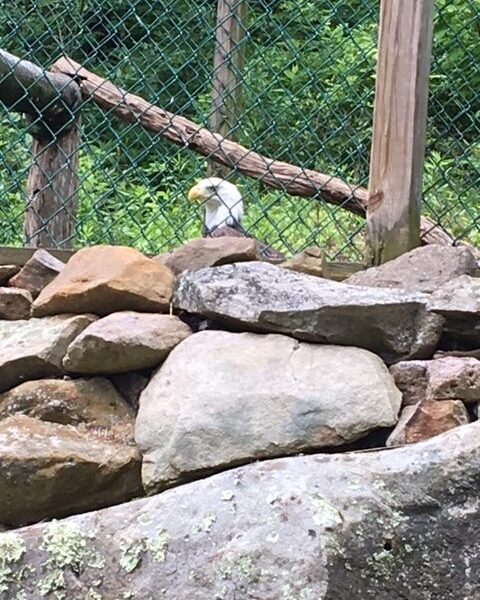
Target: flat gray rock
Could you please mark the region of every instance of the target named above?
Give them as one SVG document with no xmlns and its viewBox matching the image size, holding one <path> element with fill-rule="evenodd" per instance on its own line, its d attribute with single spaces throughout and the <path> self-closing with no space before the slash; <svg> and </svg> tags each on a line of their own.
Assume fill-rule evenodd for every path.
<svg viewBox="0 0 480 600">
<path fill-rule="evenodd" d="M 409 358 L 429 358 L 436 348 L 442 331 L 443 319 L 427 310 L 428 295 L 396 289 L 382 289 L 363 287 L 330 281 L 294 272 L 264 263 L 240 263 L 185 273 L 180 276 L 174 294 L 174 306 L 185 311 L 214 319 L 239 329 L 285 333 L 299 339 L 313 342 L 361 347 L 377 353 L 388 363 Z"/>
<path fill-rule="evenodd" d="M 480 347 L 480 277 L 472 277 L 465 275 L 445 284 L 432 294 L 429 304 L 431 310 L 443 316 L 446 320 L 445 331 L 448 344 L 456 346 Z"/>
<path fill-rule="evenodd" d="M 378 267 L 373 267 L 355 274 L 347 279 L 345 283 L 364 286 L 394 288 L 402 288 L 413 291 L 432 293 L 440 286 L 451 280 L 463 275 L 474 275 L 478 269 L 476 258 L 473 252 L 467 247 L 460 247 L 437 245 L 427 245 L 415 249 Z"/>
<path fill-rule="evenodd" d="M 475 600 L 480 597 L 480 571 L 475 567 L 480 551 L 478 534 L 480 483 L 480 422 L 456 429 L 425 442 L 397 449 L 345 455 L 315 455 L 271 460 L 234 469 L 148 498 L 51 523 L 43 523 L 16 531 L 0 534 L 5 598 L 31 600 L 46 598 L 121 600 L 340 600 Z"/>
<path fill-rule="evenodd" d="M 216 331 L 204 331 L 189 337 L 174 350 L 143 391 L 135 427 L 135 438 L 143 454 L 142 478 L 145 490 L 153 492 L 199 475 L 254 460 L 287 455 L 330 446 L 337 446 L 360 438 L 375 429 L 396 424 L 401 401 L 401 395 L 386 367 L 376 355 L 358 348 L 317 345 L 299 342 L 289 337 L 276 334 L 265 335 Z"/>
<path fill-rule="evenodd" d="M 480 277 L 471 277 L 466 275 L 450 281 L 436 290 L 432 295 L 429 301 L 429 305 L 431 309 L 444 315 L 450 317 L 468 317 L 480 319 Z"/>
<path fill-rule="evenodd" d="M 66 371 L 83 374 L 113 374 L 158 367 L 174 347 L 192 333 L 190 328 L 177 317 L 161 314 L 153 314 L 130 311 L 123 311 L 111 314 L 89 325 L 69 346 L 63 364 Z"/>
<path fill-rule="evenodd" d="M 24 381 L 62 374 L 62 362 L 71 341 L 86 327 L 97 318 L 93 315 L 70 315 L 66 314 L 53 317 L 15 321 L 0 321 L 0 393 Z"/>
</svg>

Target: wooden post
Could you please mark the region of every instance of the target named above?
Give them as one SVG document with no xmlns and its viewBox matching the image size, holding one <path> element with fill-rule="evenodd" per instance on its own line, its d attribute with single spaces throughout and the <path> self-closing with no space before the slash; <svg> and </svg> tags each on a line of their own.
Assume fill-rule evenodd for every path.
<svg viewBox="0 0 480 600">
<path fill-rule="evenodd" d="M 21 59 L 0 49 L 0 100 L 11 111 L 24 113 L 29 123 L 29 132 L 33 138 L 33 162 L 27 182 L 27 201 L 24 223 L 26 247 L 48 247 L 71 248 L 76 222 L 76 207 L 78 150 L 80 143 L 80 124 L 77 110 L 81 101 L 81 90 L 72 77 L 59 73 L 51 73 L 28 61 Z"/>
<path fill-rule="evenodd" d="M 428 82 L 430 70 L 434 5 L 434 0 L 381 0 L 381 12 L 374 119 L 367 215 L 367 263 L 378 265 L 394 258 L 420 245 L 420 215 L 425 148 L 428 95 Z"/>
<path fill-rule="evenodd" d="M 213 67 L 212 111 L 210 118 L 210 129 L 230 139 L 236 139 L 236 132 L 243 109 L 243 73 L 246 43 L 245 37 L 247 26 L 247 0 L 218 0 L 217 8 L 216 40 Z M 208 172 L 209 176 L 226 177 L 231 170 L 214 162 L 210 162 Z"/>
<path fill-rule="evenodd" d="M 0 48 L 0 100 L 9 110 L 27 114 L 31 120 L 35 121 L 35 129 L 43 135 L 48 134 L 53 130 L 66 126 L 72 122 L 72 116 L 81 99 L 80 89 L 74 79 L 61 73 L 51 73 L 28 61 L 20 59 Z"/>
<path fill-rule="evenodd" d="M 33 160 L 27 182 L 27 201 L 24 220 L 25 247 L 50 247 L 67 249 L 72 247 L 74 239 L 76 223 L 78 179 L 78 152 L 80 145 L 80 119 L 78 118 L 73 127 L 50 138 L 34 138 L 32 150 Z"/>
</svg>

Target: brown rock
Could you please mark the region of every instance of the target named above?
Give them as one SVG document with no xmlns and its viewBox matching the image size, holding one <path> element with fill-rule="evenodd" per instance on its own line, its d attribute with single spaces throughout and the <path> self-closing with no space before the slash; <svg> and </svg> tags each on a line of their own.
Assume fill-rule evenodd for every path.
<svg viewBox="0 0 480 600">
<path fill-rule="evenodd" d="M 89 511 L 127 501 L 141 493 L 140 472 L 140 457 L 136 448 L 71 427 L 18 415 L 0 421 L 0 523 L 17 526 L 43 519 L 57 518 L 81 512 Z"/>
<path fill-rule="evenodd" d="M 32 303 L 32 296 L 27 290 L 18 288 L 6 287 L 0 287 L 0 319 L 11 320 L 29 319 Z"/>
<path fill-rule="evenodd" d="M 325 277 L 326 262 L 324 253 L 320 248 L 312 247 L 305 250 L 294 256 L 280 265 L 279 266 L 286 268 L 290 270 L 320 277 Z"/>
<path fill-rule="evenodd" d="M 473 358 L 447 357 L 428 362 L 428 398 L 436 400 L 455 399 L 468 403 L 473 402 L 480 402 L 480 360 Z"/>
<path fill-rule="evenodd" d="M 20 266 L 16 265 L 0 265 L 0 286 L 6 285 L 10 278 L 17 274 L 20 270 Z"/>
<path fill-rule="evenodd" d="M 425 440 L 445 432 L 456 427 L 470 423 L 467 411 L 464 405 L 461 401 L 453 400 L 446 400 L 441 402 L 429 400 L 424 400 L 413 406 L 408 406 L 403 410 L 398 423 L 386 442 L 386 446 L 395 446 L 414 443 Z"/>
<path fill-rule="evenodd" d="M 62 362 L 71 341 L 86 327 L 97 318 L 93 315 L 61 315 L 42 319 L 34 319 L 18 321 L 0 321 L 0 393 L 24 381 L 62 374 Z"/>
<path fill-rule="evenodd" d="M 126 429 L 130 428 L 130 439 L 133 432 L 133 411 L 115 389 L 112 383 L 106 379 L 97 377 L 89 379 L 64 380 L 60 379 L 48 379 L 26 382 L 0 395 L 0 419 L 19 414 L 42 420 L 60 424 L 77 426 L 84 425 L 88 428 L 93 428 L 114 431 L 121 425 Z"/>
<path fill-rule="evenodd" d="M 427 394 L 427 366 L 429 361 L 415 360 L 410 361 L 401 361 L 391 366 L 390 371 L 395 381 L 395 383 L 402 393 L 402 405 L 413 405 L 426 398 Z"/>
<path fill-rule="evenodd" d="M 112 314 L 93 323 L 76 338 L 69 347 L 63 365 L 67 371 L 85 374 L 114 374 L 159 366 L 174 347 L 192 333 L 191 329 L 176 316 L 140 313 L 129 311 L 125 311 Z"/>
<path fill-rule="evenodd" d="M 403 405 L 412 405 L 422 400 L 445 400 L 449 399 L 458 400 L 468 403 L 480 402 L 480 361 L 472 357 L 445 357 L 429 361 L 403 361 L 391 366 L 390 371 L 394 378 L 397 386 L 402 391 Z"/>
<path fill-rule="evenodd" d="M 255 239 L 244 237 L 220 237 L 218 238 L 205 238 L 195 239 L 179 248 L 168 253 L 157 256 L 154 260 L 169 267 L 176 275 L 186 270 L 194 271 L 206 267 L 245 261 L 254 261 L 257 257 L 257 245 Z"/>
<path fill-rule="evenodd" d="M 36 298 L 44 287 L 48 284 L 61 272 L 65 265 L 62 261 L 59 260 L 43 249 L 40 249 L 35 252 L 18 273 L 10 280 L 9 285 L 27 289 L 31 293 L 33 298 Z"/>
<path fill-rule="evenodd" d="M 413 291 L 432 293 L 440 286 L 451 280 L 463 275 L 474 275 L 477 271 L 477 263 L 474 254 L 468 247 L 456 246 L 427 245 L 413 250 L 381 265 L 359 272 L 345 280 L 345 283 L 362 286 L 392 288 L 402 288 Z"/>
<path fill-rule="evenodd" d="M 119 246 L 97 246 L 80 250 L 72 257 L 63 270 L 40 294 L 33 304 L 33 316 L 41 316 L 65 313 L 81 313 L 90 312 L 100 315 L 104 315 L 123 310 L 136 310 L 146 312 L 163 312 L 168 311 L 175 278 L 169 269 L 160 263 L 146 257 L 135 249 Z"/>
</svg>

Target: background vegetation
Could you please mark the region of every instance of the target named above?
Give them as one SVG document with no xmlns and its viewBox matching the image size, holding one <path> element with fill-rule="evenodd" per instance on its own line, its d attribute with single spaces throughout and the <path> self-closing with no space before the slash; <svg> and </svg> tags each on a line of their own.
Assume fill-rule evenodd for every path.
<svg viewBox="0 0 480 600">
<path fill-rule="evenodd" d="M 367 185 L 375 71 L 379 0 L 251 0 L 244 87 L 245 111 L 235 133 L 240 142 L 264 154 L 343 178 L 355 184 Z M 216 2 L 212 0 L 172 0 L 161 2 L 150 0 L 21 0 L 5 3 L 0 12 L 0 32 L 4 49 L 47 67 L 64 53 L 127 90 L 171 111 L 208 125 Z M 186 190 L 206 172 L 205 160 L 132 126 L 124 126 L 93 108 L 85 110 L 84 140 L 80 163 L 81 186 L 77 246 L 104 242 L 133 245 L 147 252 L 160 252 L 201 234 L 202 214 L 186 201 Z M 479 193 L 480 189 L 480 26 L 478 0 L 436 0 L 437 8 L 423 211 L 458 236 L 480 245 Z M 363 221 L 340 209 L 275 192 L 255 182 L 239 178 L 247 203 L 246 223 L 253 234 L 290 253 L 316 243 L 328 249 L 331 256 L 361 258 Z M 29 164 L 30 139 L 20 117 L 2 112 L 0 116 L 0 245 L 21 245 L 25 182 Z"/>
</svg>

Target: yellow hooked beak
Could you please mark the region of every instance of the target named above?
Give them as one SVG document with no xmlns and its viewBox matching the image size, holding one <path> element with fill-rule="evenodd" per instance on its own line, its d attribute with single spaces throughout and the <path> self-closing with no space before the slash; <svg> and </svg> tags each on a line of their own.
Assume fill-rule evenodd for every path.
<svg viewBox="0 0 480 600">
<path fill-rule="evenodd" d="M 202 191 L 199 185 L 197 184 L 190 189 L 188 193 L 188 200 L 191 202 L 199 202 L 203 200 L 204 199 Z"/>
</svg>

